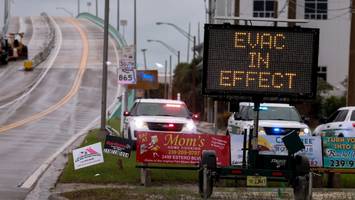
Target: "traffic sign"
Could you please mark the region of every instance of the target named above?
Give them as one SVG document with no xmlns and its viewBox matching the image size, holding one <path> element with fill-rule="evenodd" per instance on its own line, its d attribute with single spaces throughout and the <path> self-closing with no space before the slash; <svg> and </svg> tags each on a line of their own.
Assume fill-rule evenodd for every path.
<svg viewBox="0 0 355 200">
<path fill-rule="evenodd" d="M 119 84 L 135 84 L 136 82 L 136 69 L 132 68 L 118 68 L 117 71 L 117 75 L 118 79 L 117 79 Z"/>
<path fill-rule="evenodd" d="M 209 95 L 221 95 L 225 96 L 238 95 L 242 96 L 283 97 L 299 97 L 310 98 L 315 97 L 317 76 L 318 58 L 319 29 L 302 28 L 298 27 L 293 28 L 285 27 L 245 26 L 225 24 L 205 24 L 205 35 L 203 69 L 203 93 Z"/>
</svg>

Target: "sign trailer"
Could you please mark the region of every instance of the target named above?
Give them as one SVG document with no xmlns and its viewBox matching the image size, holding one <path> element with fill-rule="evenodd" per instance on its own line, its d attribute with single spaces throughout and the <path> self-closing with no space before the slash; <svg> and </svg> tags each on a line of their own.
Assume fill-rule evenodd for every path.
<svg viewBox="0 0 355 200">
<path fill-rule="evenodd" d="M 285 136 L 281 140 L 287 149 L 287 155 L 265 155 L 260 152 L 258 144 L 258 128 L 260 104 L 264 98 L 307 99 L 316 97 L 316 92 L 318 59 L 319 29 L 303 28 L 298 27 L 246 26 L 223 24 L 205 24 L 202 91 L 206 95 L 223 97 L 230 96 L 246 97 L 253 99 L 255 115 L 253 130 L 244 130 L 243 141 L 243 152 L 240 156 L 242 165 L 237 166 L 217 167 L 216 160 L 217 154 L 213 151 L 207 151 L 202 154 L 199 175 L 199 190 L 202 197 L 207 198 L 212 194 L 213 181 L 222 178 L 243 178 L 247 180 L 247 186 L 266 186 L 268 180 L 275 180 L 288 181 L 294 189 L 295 196 L 304 199 L 309 199 L 311 191 L 310 180 L 310 164 L 307 157 L 295 154 L 305 147 L 297 133 L 292 133 Z"/>
</svg>

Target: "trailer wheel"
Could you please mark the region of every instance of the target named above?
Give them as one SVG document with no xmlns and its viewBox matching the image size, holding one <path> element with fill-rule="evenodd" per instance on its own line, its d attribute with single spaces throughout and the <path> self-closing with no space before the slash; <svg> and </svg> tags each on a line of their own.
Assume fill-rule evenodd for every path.
<svg viewBox="0 0 355 200">
<path fill-rule="evenodd" d="M 213 151 L 203 151 L 201 160 L 200 164 L 200 168 L 198 173 L 199 183 L 199 192 L 202 198 L 208 198 L 212 195 L 213 189 L 213 178 L 212 174 L 216 169 L 217 165 L 216 158 L 216 153 Z M 206 177 L 206 190 L 204 193 L 204 183 Z M 206 175 L 205 176 L 204 171 L 206 171 Z"/>
</svg>

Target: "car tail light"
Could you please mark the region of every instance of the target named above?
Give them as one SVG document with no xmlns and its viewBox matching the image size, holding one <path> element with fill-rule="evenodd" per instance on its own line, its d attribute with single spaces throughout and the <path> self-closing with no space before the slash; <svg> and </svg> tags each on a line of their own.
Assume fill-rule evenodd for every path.
<svg viewBox="0 0 355 200">
<path fill-rule="evenodd" d="M 242 174 L 242 171 L 237 169 L 233 170 L 230 172 L 233 174 Z"/>
<path fill-rule="evenodd" d="M 352 125 L 355 129 L 355 123 L 352 123 Z"/>
<path fill-rule="evenodd" d="M 280 177 L 284 175 L 283 174 L 282 172 L 272 172 L 272 176 Z"/>
<path fill-rule="evenodd" d="M 169 129 L 170 128 L 174 128 L 176 126 L 173 124 L 168 124 Z"/>
</svg>

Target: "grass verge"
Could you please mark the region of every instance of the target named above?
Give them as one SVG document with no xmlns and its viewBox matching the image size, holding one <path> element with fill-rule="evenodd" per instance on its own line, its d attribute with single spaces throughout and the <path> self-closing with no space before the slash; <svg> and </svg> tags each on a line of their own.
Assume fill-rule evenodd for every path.
<svg viewBox="0 0 355 200">
<path fill-rule="evenodd" d="M 125 189 L 120 189 L 106 188 L 102 189 L 93 189 L 77 191 L 60 194 L 68 199 L 75 200 L 92 200 L 96 199 L 115 200 L 121 199 L 128 200 L 136 200 L 157 199 L 171 200 L 190 199 L 198 199 L 198 194 L 190 191 L 181 189 L 165 188 L 158 188 L 160 189 L 152 188 L 147 188 Z M 186 199 L 187 193 L 189 198 Z"/>
<path fill-rule="evenodd" d="M 74 170 L 73 159 L 72 154 L 68 155 L 68 162 L 63 171 L 59 179 L 58 183 L 80 183 L 103 184 L 113 183 L 114 184 L 135 184 L 139 183 L 139 169 L 136 168 L 136 158 L 135 153 L 133 150 L 129 159 L 123 158 L 113 155 L 104 153 L 104 163 L 77 170 Z M 154 185 L 155 180 L 158 184 L 164 183 L 197 183 L 197 171 L 176 170 L 151 169 L 151 178 Z M 99 135 L 99 130 L 91 130 L 87 136 L 81 146 L 85 146 L 99 142 L 103 144 L 104 140 Z M 122 159 L 123 169 L 120 169 L 118 163 Z"/>
</svg>

